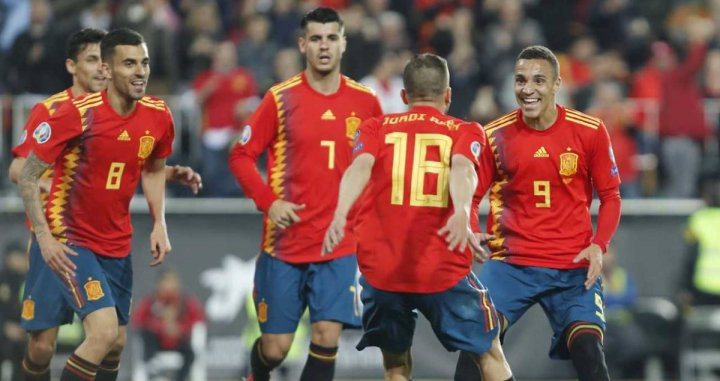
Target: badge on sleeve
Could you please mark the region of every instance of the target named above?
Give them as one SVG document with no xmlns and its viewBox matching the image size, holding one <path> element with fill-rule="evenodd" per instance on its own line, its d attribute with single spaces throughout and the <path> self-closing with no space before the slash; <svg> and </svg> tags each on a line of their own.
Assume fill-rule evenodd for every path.
<svg viewBox="0 0 720 381">
<path fill-rule="evenodd" d="M 614 152 L 611 146 L 609 148 L 609 156 L 612 164 L 611 171 L 611 177 L 615 177 L 619 175 L 619 171 L 616 162 L 614 154 Z"/>
<path fill-rule="evenodd" d="M 471 144 L 470 148 L 473 155 L 476 159 L 478 158 L 481 152 L 481 143 L 477 141 L 473 141 Z"/>
<path fill-rule="evenodd" d="M 252 134 L 252 130 L 250 125 L 245 125 L 242 131 L 241 135 L 240 140 L 239 139 L 240 144 L 245 145 L 250 141 Z"/>
<path fill-rule="evenodd" d="M 42 123 L 38 125 L 35 129 L 33 133 L 33 137 L 38 144 L 43 144 L 47 142 L 50 138 L 52 133 L 50 125 L 46 122 L 42 122 Z"/>
</svg>

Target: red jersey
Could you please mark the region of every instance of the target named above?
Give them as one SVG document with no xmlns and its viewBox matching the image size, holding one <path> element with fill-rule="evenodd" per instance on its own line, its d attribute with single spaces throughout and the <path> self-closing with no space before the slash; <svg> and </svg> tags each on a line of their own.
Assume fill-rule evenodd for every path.
<svg viewBox="0 0 720 381">
<path fill-rule="evenodd" d="M 188 295 L 165 295 L 155 294 L 141 300 L 137 308 L 132 314 L 132 323 L 138 328 L 149 332 L 156 336 L 160 349 L 171 350 L 177 349 L 184 343 L 191 339 L 192 329 L 195 324 L 205 321 L 202 305 L 197 299 Z M 168 310 L 170 310 L 179 331 L 170 333 L 167 321 Z"/>
<path fill-rule="evenodd" d="M 332 219 L 342 174 L 351 162 L 353 138 L 362 121 L 382 114 L 378 99 L 370 89 L 342 75 L 338 91 L 329 95 L 320 94 L 309 85 L 303 72 L 286 81 L 273 86 L 267 93 L 243 130 L 240 139 L 231 152 L 230 166 L 246 195 L 254 200 L 258 208 L 266 213 L 273 202 L 279 198 L 298 204 L 306 204 L 305 209 L 297 211 L 301 221 L 284 230 L 278 229 L 265 214 L 263 221 L 262 251 L 291 263 L 305 263 L 325 261 L 355 253 L 357 244 L 352 223 L 348 224 L 345 238 L 331 254 L 321 257 L 324 234 Z M 268 179 L 266 184 L 259 175 L 256 165 L 257 158 L 264 150 L 268 151 Z"/>
<path fill-rule="evenodd" d="M 491 258 L 519 265 L 564 269 L 587 267 L 589 262 L 571 263 L 575 256 L 593 241 L 605 249 L 619 219 L 619 176 L 608 134 L 601 120 L 558 105 L 557 119 L 551 127 L 543 131 L 532 129 L 523 122 L 521 110 L 517 110 L 490 123 L 485 127 L 490 148 L 483 153 L 483 164 L 494 171 L 491 183 L 478 185 L 478 193 L 484 194 L 489 187 L 490 209 L 486 229 L 497 237 L 489 243 L 492 251 Z M 617 214 L 613 208 L 599 217 L 597 235 L 593 239 L 593 228 L 589 209 L 595 187 L 605 206 L 617 201 Z"/>
<path fill-rule="evenodd" d="M 483 130 L 477 123 L 470 123 L 445 115 L 433 107 L 417 106 L 407 112 L 370 119 L 361 126 L 355 149 L 355 154 L 369 153 L 376 159 L 364 198 L 363 217 L 358 226 L 358 262 L 361 273 L 372 286 L 385 291 L 430 293 L 443 291 L 452 287 L 471 270 L 472 256 L 469 249 L 462 253 L 448 251 L 445 238 L 436 234 L 454 212 L 449 193 L 449 174 L 452 154 L 462 154 L 478 165 L 478 156 L 487 143 Z"/>
<path fill-rule="evenodd" d="M 132 229 L 129 212 L 129 204 L 138 183 L 144 162 L 148 157 L 160 158 L 169 156 L 174 135 L 174 126 L 170 110 L 162 100 L 151 97 L 145 97 L 138 101 L 132 113 L 124 117 L 117 114 L 111 107 L 104 91 L 74 99 L 60 108 L 49 120 L 38 125 L 32 135 L 36 142 L 33 151 L 41 160 L 54 164 L 54 175 L 46 212 L 48 223 L 53 234 L 60 242 L 81 246 L 99 254 L 112 257 L 125 257 L 129 255 Z"/>
<path fill-rule="evenodd" d="M 219 82 L 216 88 L 207 98 L 202 108 L 203 129 L 234 127 L 239 128 L 240 126 L 235 115 L 236 104 L 243 99 L 255 96 L 258 90 L 255 81 L 250 72 L 240 68 L 238 68 L 229 73 L 222 73 L 212 70 L 208 70 L 203 72 L 194 80 L 192 85 L 193 89 L 198 90 L 204 87 L 208 81 L 214 80 L 219 76 Z"/>
<path fill-rule="evenodd" d="M 12 150 L 13 157 L 18 157 L 27 158 L 29 154 L 33 149 L 35 139 L 26 139 L 31 135 L 33 130 L 41 123 L 46 121 L 66 102 L 73 98 L 71 87 L 61 92 L 57 93 L 34 105 L 26 122 L 19 142 Z"/>
</svg>

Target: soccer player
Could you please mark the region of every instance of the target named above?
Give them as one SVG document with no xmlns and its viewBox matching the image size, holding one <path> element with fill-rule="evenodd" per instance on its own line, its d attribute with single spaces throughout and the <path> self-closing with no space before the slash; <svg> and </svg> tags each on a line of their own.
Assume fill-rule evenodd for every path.
<svg viewBox="0 0 720 381">
<path fill-rule="evenodd" d="M 406 380 L 410 379 L 412 364 L 410 350 L 418 310 L 426 316 L 440 341 L 448 351 L 463 350 L 471 354 L 486 381 L 513 380 L 500 346 L 498 320 L 488 293 L 471 271 L 472 257 L 468 243 L 476 250 L 482 251 L 470 229 L 471 202 L 479 177 L 487 177 L 478 160 L 480 154 L 489 148 L 481 126 L 444 115 L 451 100 L 447 62 L 436 55 L 422 54 L 413 58 L 404 69 L 402 99 L 410 108 L 409 112 L 386 115 L 363 122 L 356 140 L 354 160 L 343 176 L 337 208 L 324 241 L 324 249 L 329 252 L 343 240 L 350 209 L 370 182 L 364 201 L 368 210 L 358 225 L 358 261 L 361 273 L 364 335 L 357 347 L 378 346 L 382 351 L 386 380 Z"/>
<path fill-rule="evenodd" d="M 503 332 L 520 318 L 526 310 L 536 303 L 541 303 L 554 332 L 549 357 L 556 359 L 571 359 L 581 381 L 609 380 L 602 347 L 603 332 L 605 327 L 601 275 L 603 254 L 619 223 L 621 204 L 619 193 L 620 181 L 608 134 L 601 120 L 555 103 L 561 83 L 558 60 L 550 50 L 542 46 L 532 46 L 523 50 L 518 56 L 514 70 L 515 93 L 519 108 L 485 126 L 490 148 L 483 153 L 482 161 L 493 171 L 490 187 L 478 187 L 478 194 L 484 194 L 490 188 L 490 210 L 486 229 L 495 237 L 489 241 L 491 260 L 484 264 L 479 277 L 491 294 L 501 318 Z M 595 189 L 601 201 L 596 230 L 594 234 L 589 209 Z"/>
<path fill-rule="evenodd" d="M 46 121 L 39 124 L 32 133 L 35 144 L 21 171 L 18 186 L 34 232 L 22 311 L 23 327 L 30 331 L 43 330 L 62 324 L 73 311 L 82 318 L 86 337 L 68 360 L 61 375 L 61 381 L 94 380 L 99 366 L 110 352 L 116 368 L 125 341 L 132 286 L 132 270 L 130 260 L 131 229 L 129 204 L 140 178 L 154 223 L 149 239 L 153 258 L 151 266 L 161 264 L 170 249 L 164 215 L 165 159 L 171 152 L 174 130 L 172 115 L 162 100 L 144 95 L 149 73 L 149 57 L 142 35 L 128 29 L 119 29 L 106 34 L 101 41 L 102 68 L 110 80 L 107 90 L 77 98 L 63 105 Z M 39 178 L 52 163 L 54 172 L 45 213 L 40 201 Z M 28 362 L 28 379 L 49 379 L 46 370 Z M 114 379 L 117 373 L 107 375 L 105 379 Z"/>
<path fill-rule="evenodd" d="M 12 149 L 14 157 L 9 170 L 11 181 L 17 183 L 21 169 L 36 142 L 33 138 L 27 139 L 38 125 L 47 120 L 65 103 L 71 103 L 73 97 L 96 92 L 106 88 L 107 81 L 101 67 L 100 42 L 106 32 L 102 30 L 88 28 L 79 31 L 70 36 L 67 43 L 67 51 L 66 68 L 73 78 L 73 86 L 38 103 L 34 106 L 26 123 L 20 143 Z M 35 326 L 35 330 L 29 332 L 28 351 L 22 368 L 28 378 L 34 376 L 27 373 L 34 369 L 35 376 L 40 372 L 45 380 L 50 378 L 48 366 L 53 355 L 59 326 L 67 321 L 58 321 L 56 325 L 45 328 Z M 202 186 L 201 177 L 189 167 L 177 166 L 166 166 L 166 180 L 179 182 L 189 186 L 195 194 Z M 48 169 L 43 175 L 40 184 L 44 203 L 50 185 L 52 170 Z M 117 374 L 116 366 L 113 361 L 108 361 L 110 369 L 100 368 L 98 378 L 102 380 L 106 372 Z M 46 297 L 54 291 L 60 299 L 60 293 L 51 285 L 51 289 L 42 292 Z"/>
<path fill-rule="evenodd" d="M 310 308 L 312 334 L 309 355 L 301 376 L 302 381 L 320 381 L 333 379 L 339 339 L 343 327 L 359 327 L 359 310 L 356 304 L 356 239 L 351 233 L 331 254 L 321 258 L 323 233 L 331 221 L 342 173 L 350 163 L 353 137 L 362 120 L 382 114 L 379 102 L 371 90 L 340 74 L 340 62 L 346 46 L 343 23 L 336 11 L 329 8 L 316 8 L 301 19 L 302 33 L 298 40 L 299 50 L 305 55 L 306 69 L 288 80 L 271 87 L 245 127 L 230 156 L 231 169 L 248 197 L 252 198 L 264 214 L 262 248 L 257 262 L 254 283 L 254 301 L 262 334 L 252 347 L 251 356 L 252 377 L 257 381 L 268 380 L 270 371 L 281 363 L 290 348 L 298 322 L 306 307 Z M 257 156 L 268 149 L 268 183 L 263 182 L 256 168 Z"/>
</svg>

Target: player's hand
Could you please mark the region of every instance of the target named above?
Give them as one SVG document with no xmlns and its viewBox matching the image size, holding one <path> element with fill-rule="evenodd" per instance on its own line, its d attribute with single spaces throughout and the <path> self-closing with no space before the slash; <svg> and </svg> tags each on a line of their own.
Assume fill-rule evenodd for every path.
<svg viewBox="0 0 720 381">
<path fill-rule="evenodd" d="M 325 235 L 323 242 L 323 251 L 321 255 L 324 256 L 332 252 L 337 245 L 341 242 L 344 237 L 345 228 L 346 222 L 346 216 L 338 216 L 336 215 L 330 225 Z"/>
<path fill-rule="evenodd" d="M 452 251 L 456 249 L 461 252 L 463 252 L 467 246 L 468 242 L 473 247 L 479 248 L 480 246 L 472 232 L 469 226 L 469 215 L 463 211 L 458 212 L 456 211 L 447 221 L 445 226 L 438 230 L 437 234 L 441 236 L 446 235 L 445 239 L 448 244 L 448 249 Z"/>
<path fill-rule="evenodd" d="M 75 275 L 76 266 L 67 256 L 67 254 L 77 256 L 78 254 L 74 250 L 56 240 L 54 237 L 49 234 L 45 234 L 37 238 L 40 249 L 43 258 L 50 268 L 58 274 L 63 274 L 67 273 L 74 277 Z"/>
<path fill-rule="evenodd" d="M 171 251 L 171 247 L 167 233 L 167 230 L 165 225 L 161 223 L 156 223 L 150 235 L 150 241 L 151 253 L 154 259 L 150 264 L 150 266 L 156 266 L 160 264 L 164 261 L 166 255 Z"/>
<path fill-rule="evenodd" d="M 477 247 L 471 244 L 471 250 L 476 261 L 480 263 L 484 263 L 489 257 L 489 253 L 481 246 L 489 241 L 496 238 L 494 235 L 486 233 L 474 233 L 474 236 L 477 241 L 478 245 Z"/>
<path fill-rule="evenodd" d="M 590 264 L 588 271 L 586 280 L 584 284 L 586 289 L 589 290 L 593 285 L 602 272 L 603 262 L 603 255 L 602 250 L 599 245 L 593 243 L 584 249 L 573 259 L 573 263 L 578 263 L 582 260 L 587 260 Z"/>
<path fill-rule="evenodd" d="M 273 223 L 274 224 L 282 229 L 286 229 L 293 224 L 301 221 L 300 217 L 296 213 L 296 211 L 301 210 L 305 208 L 305 204 L 298 205 L 288 201 L 278 199 L 273 202 L 268 212 L 268 216 Z"/>
<path fill-rule="evenodd" d="M 175 165 L 169 168 L 171 168 L 170 176 L 167 178 L 168 180 L 182 184 L 191 188 L 193 194 L 197 195 L 199 190 L 201 190 L 203 187 L 202 179 L 199 173 L 195 172 L 190 166 L 185 166 Z"/>
</svg>

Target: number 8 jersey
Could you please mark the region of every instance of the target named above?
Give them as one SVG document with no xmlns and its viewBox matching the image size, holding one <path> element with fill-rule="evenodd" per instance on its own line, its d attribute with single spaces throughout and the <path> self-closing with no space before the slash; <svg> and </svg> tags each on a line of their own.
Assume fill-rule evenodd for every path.
<svg viewBox="0 0 720 381">
<path fill-rule="evenodd" d="M 519 109 L 485 125 L 490 149 L 483 154 L 483 164 L 493 169 L 492 183 L 478 186 L 478 194 L 483 194 L 489 189 L 490 210 L 486 230 L 497 237 L 489 243 L 492 250 L 491 259 L 502 260 L 518 265 L 565 269 L 587 267 L 589 262 L 572 263 L 573 258 L 592 242 L 597 243 L 604 251 L 617 224 L 620 214 L 607 213 L 598 220 L 598 233 L 593 237 L 590 208 L 594 187 L 602 201 L 619 200 L 619 178 L 608 134 L 601 120 L 571 109 L 557 105 L 557 120 L 545 131 L 534 130 L 525 124 Z"/>
<path fill-rule="evenodd" d="M 447 290 L 470 272 L 472 259 L 469 249 L 462 253 L 449 251 L 445 239 L 436 233 L 454 212 L 449 192 L 449 179 L 451 156 L 457 154 L 465 156 L 478 165 L 478 158 L 487 143 L 482 128 L 476 123 L 469 123 L 443 114 L 433 107 L 415 106 L 407 113 L 387 115 L 369 120 L 361 125 L 354 151 L 356 155 L 366 153 L 376 157 L 369 183 L 364 195 L 362 216 L 358 225 L 358 264 L 363 275 L 373 287 L 386 291 L 428 293 Z M 478 175 L 485 184 L 484 171 L 480 169 Z"/>
<path fill-rule="evenodd" d="M 54 236 L 61 242 L 84 247 L 98 254 L 113 257 L 125 257 L 130 254 L 132 229 L 129 211 L 129 203 L 137 187 L 143 164 L 147 158 L 165 158 L 171 153 L 174 136 L 174 124 L 170 110 L 162 100 L 147 96 L 138 101 L 133 111 L 128 116 L 121 116 L 112 109 L 104 91 L 76 98 L 65 104 L 48 120 L 37 125 L 29 138 L 35 139 L 33 151 L 38 158 L 47 163 L 54 163 L 53 179 L 46 209 L 47 221 Z"/>
</svg>

